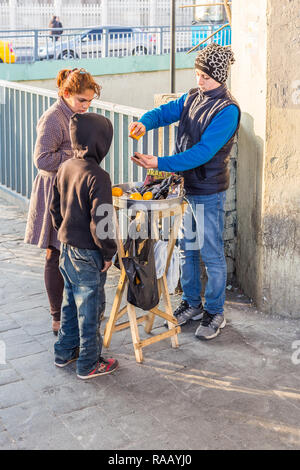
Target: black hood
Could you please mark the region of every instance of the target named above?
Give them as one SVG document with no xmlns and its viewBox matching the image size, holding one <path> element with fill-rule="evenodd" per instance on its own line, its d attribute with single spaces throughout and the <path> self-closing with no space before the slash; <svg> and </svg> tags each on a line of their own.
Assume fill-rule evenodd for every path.
<svg viewBox="0 0 300 470">
<path fill-rule="evenodd" d="M 74 156 L 77 158 L 94 158 L 98 164 L 100 163 L 108 152 L 110 147 L 113 135 L 113 128 L 110 120 L 101 115 L 94 113 L 89 113 L 81 114 L 77 113 L 72 116 L 70 122 L 70 135 L 72 147 L 74 151 Z"/>
</svg>

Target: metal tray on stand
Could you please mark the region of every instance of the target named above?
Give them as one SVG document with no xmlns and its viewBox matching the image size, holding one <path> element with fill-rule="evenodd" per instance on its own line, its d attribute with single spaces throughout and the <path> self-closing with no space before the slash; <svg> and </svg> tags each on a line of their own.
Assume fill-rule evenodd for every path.
<svg viewBox="0 0 300 470">
<path fill-rule="evenodd" d="M 113 203 L 114 207 L 121 209 L 125 209 L 134 208 L 138 210 L 145 211 L 157 211 L 168 210 L 176 207 L 179 205 L 181 205 L 184 199 L 184 195 L 180 196 L 170 196 L 166 199 L 156 200 L 132 200 L 124 193 L 130 189 L 134 187 L 138 187 L 143 185 L 143 182 L 131 182 L 129 183 L 117 184 L 112 187 L 120 187 L 123 191 L 123 195 L 119 197 L 113 196 Z"/>
</svg>

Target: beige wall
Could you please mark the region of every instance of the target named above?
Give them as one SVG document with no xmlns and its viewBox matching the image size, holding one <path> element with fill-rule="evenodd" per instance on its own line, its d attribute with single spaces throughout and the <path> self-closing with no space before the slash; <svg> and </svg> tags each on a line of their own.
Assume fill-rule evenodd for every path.
<svg viewBox="0 0 300 470">
<path fill-rule="evenodd" d="M 300 243 L 299 239 L 300 219 L 300 94 L 300 80 L 299 27 L 299 1 L 285 2 L 278 0 L 242 0 L 233 4 L 233 48 L 237 60 L 232 69 L 232 90 L 239 102 L 243 112 L 239 141 L 237 198 L 238 222 L 238 257 L 237 270 L 240 283 L 246 293 L 252 297 L 260 309 L 273 314 L 300 317 Z"/>
<path fill-rule="evenodd" d="M 154 95 L 160 93 L 165 93 L 169 91 L 169 71 L 158 71 L 156 72 L 143 72 L 127 74 L 113 75 L 105 75 L 96 77 L 97 82 L 103 86 L 101 100 L 128 106 L 145 109 L 149 109 L 153 107 L 154 99 Z M 181 69 L 176 71 L 176 91 L 184 93 L 195 86 L 195 78 L 193 69 Z M 23 82 L 29 85 L 50 89 L 56 89 L 55 80 L 39 80 Z"/>
</svg>

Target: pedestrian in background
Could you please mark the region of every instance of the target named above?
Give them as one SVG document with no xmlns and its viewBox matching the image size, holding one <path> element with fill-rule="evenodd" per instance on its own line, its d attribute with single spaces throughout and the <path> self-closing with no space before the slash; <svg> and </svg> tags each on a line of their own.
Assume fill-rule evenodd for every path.
<svg viewBox="0 0 300 470">
<path fill-rule="evenodd" d="M 59 17 L 55 16 L 53 16 L 48 26 L 51 30 L 49 34 L 51 38 L 57 41 L 60 35 L 62 35 L 63 31 L 62 23 L 60 22 Z"/>
</svg>

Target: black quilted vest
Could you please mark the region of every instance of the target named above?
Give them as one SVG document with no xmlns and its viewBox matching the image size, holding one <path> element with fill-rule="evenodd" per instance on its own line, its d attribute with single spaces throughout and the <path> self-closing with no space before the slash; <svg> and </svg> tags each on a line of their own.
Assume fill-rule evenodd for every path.
<svg viewBox="0 0 300 470">
<path fill-rule="evenodd" d="M 233 104 L 237 106 L 240 112 L 240 107 L 229 91 L 226 85 L 224 84 L 213 90 L 204 93 L 198 88 L 190 90 L 186 99 L 179 124 L 175 148 L 175 154 L 185 151 L 190 148 L 201 140 L 201 136 L 216 114 L 226 107 Z M 238 129 L 240 120 L 240 113 L 238 125 L 234 133 L 228 142 L 206 163 L 196 168 L 181 172 L 184 177 L 184 183 L 187 194 L 202 195 L 207 195 L 217 193 L 225 190 L 229 187 L 230 175 L 228 165 L 235 135 Z"/>
</svg>

